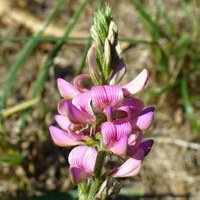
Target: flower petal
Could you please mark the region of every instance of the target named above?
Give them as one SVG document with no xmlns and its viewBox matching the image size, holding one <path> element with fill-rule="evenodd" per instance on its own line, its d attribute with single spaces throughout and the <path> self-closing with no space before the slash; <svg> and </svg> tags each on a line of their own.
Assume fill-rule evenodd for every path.
<svg viewBox="0 0 200 200">
<path fill-rule="evenodd" d="M 128 139 L 127 154 L 128 155 L 130 156 L 135 152 L 142 142 L 142 138 L 143 134 L 140 130 L 138 133 L 133 134 L 132 133 Z"/>
<path fill-rule="evenodd" d="M 80 140 L 82 139 L 80 135 L 76 135 L 78 136 L 76 137 L 72 134 L 66 132 L 56 127 L 52 126 L 50 126 L 49 129 L 51 136 L 55 144 L 59 146 L 63 147 L 79 145 L 85 144 L 81 141 Z"/>
<path fill-rule="evenodd" d="M 125 116 L 125 118 L 129 120 L 134 117 L 138 115 L 137 114 L 144 108 L 144 103 L 140 100 L 136 98 L 128 97 L 126 97 L 120 106 L 115 113 L 118 116 Z"/>
<path fill-rule="evenodd" d="M 142 160 L 144 157 L 144 151 L 142 149 L 138 149 L 127 161 L 120 166 L 114 174 L 113 176 L 114 178 L 121 177 L 127 177 L 136 175 L 139 171 L 141 167 L 142 161 Z"/>
<path fill-rule="evenodd" d="M 91 90 L 92 92 L 92 103 L 95 108 L 99 110 L 105 109 L 108 105 L 111 105 L 112 108 L 116 108 L 122 103 L 123 99 L 123 93 L 120 87 L 116 85 L 106 85 L 104 86 L 93 86 Z"/>
<path fill-rule="evenodd" d="M 81 81 L 87 79 L 85 80 L 90 79 L 90 76 L 86 74 L 82 74 L 78 76 L 74 79 L 74 85 L 79 91 L 84 92 L 88 92 L 89 90 L 81 86 Z"/>
<path fill-rule="evenodd" d="M 131 133 L 132 129 L 130 123 L 122 120 L 116 120 L 118 121 L 108 122 L 104 122 L 101 126 L 101 130 L 103 143 L 104 147 L 108 149 L 115 154 L 119 155 L 123 155 L 126 153 L 127 147 L 128 137 Z"/>
<path fill-rule="evenodd" d="M 140 148 L 143 149 L 145 157 L 146 156 L 147 156 L 151 149 L 154 143 L 154 140 L 152 139 L 148 139 L 150 140 L 147 140 L 141 143 Z"/>
<path fill-rule="evenodd" d="M 109 84 L 112 85 L 119 83 L 122 78 L 124 75 L 126 71 L 126 66 L 123 59 L 120 59 L 117 63 L 112 72 L 112 73 Z"/>
<path fill-rule="evenodd" d="M 71 99 L 75 96 L 80 93 L 77 88 L 73 86 L 73 85 L 61 78 L 58 78 L 57 81 L 58 88 L 61 96 L 66 99 Z"/>
<path fill-rule="evenodd" d="M 92 79 L 96 80 L 100 80 L 101 78 L 101 77 L 98 71 L 96 62 L 95 47 L 93 46 L 92 45 L 88 51 L 87 58 L 88 63 L 88 67 L 90 75 L 92 78 Z"/>
<path fill-rule="evenodd" d="M 83 156 L 83 162 L 82 164 L 85 169 L 88 173 L 92 174 L 94 171 L 95 166 L 97 157 L 98 154 L 96 149 L 93 147 L 87 147 L 87 149 L 84 155 Z"/>
<path fill-rule="evenodd" d="M 101 126 L 101 131 L 103 142 L 105 148 L 106 146 L 106 148 L 110 146 L 113 141 L 116 141 L 117 137 L 116 130 L 116 128 L 113 123 L 109 122 L 104 122 Z"/>
<path fill-rule="evenodd" d="M 128 136 L 126 135 L 122 137 L 118 140 L 119 141 L 114 142 L 112 146 L 109 150 L 115 154 L 121 156 L 125 155 L 127 150 Z"/>
<path fill-rule="evenodd" d="M 75 124 L 84 124 L 91 123 L 95 122 L 95 117 L 92 115 L 86 112 L 84 112 L 80 110 L 69 101 L 64 99 L 60 101 L 58 105 L 58 110 L 59 114 L 63 115 L 68 117 L 71 122 Z"/>
<path fill-rule="evenodd" d="M 91 104 L 92 96 L 91 92 L 83 92 L 85 93 L 81 93 L 75 96 L 72 101 L 73 104 L 82 111 L 89 113 L 92 115 L 94 115 L 93 111 L 91 107 Z"/>
<path fill-rule="evenodd" d="M 71 169 L 70 167 L 70 172 L 71 178 L 73 183 L 76 184 L 84 180 L 91 175 L 88 175 L 87 171 L 86 173 L 84 169 L 76 167 L 72 167 Z"/>
<path fill-rule="evenodd" d="M 83 146 L 80 146 L 73 148 L 68 157 L 68 162 L 69 160 L 70 167 L 82 167 L 83 160 L 83 156 L 87 150 L 87 147 Z"/>
<path fill-rule="evenodd" d="M 138 117 L 133 120 L 133 126 L 132 124 L 133 129 L 145 130 L 149 128 L 151 126 L 154 116 L 154 112 L 155 108 L 153 107 L 149 107 L 145 109 L 139 113 Z"/>
<path fill-rule="evenodd" d="M 104 112 L 107 118 L 107 121 L 112 121 L 112 107 L 110 105 L 106 108 L 105 108 Z"/>
<path fill-rule="evenodd" d="M 142 161 L 144 158 L 150 151 L 154 142 L 152 139 L 150 139 L 145 141 L 140 144 L 138 149 L 134 152 L 126 162 L 120 166 L 114 174 L 113 178 L 120 177 L 128 177 L 136 175 L 139 171 L 141 167 Z"/>
<path fill-rule="evenodd" d="M 147 69 L 143 69 L 141 73 L 134 79 L 130 82 L 121 86 L 123 90 L 124 95 L 128 95 L 135 94 L 141 91 L 144 87 L 147 81 L 148 77 L 148 73 Z"/>
<path fill-rule="evenodd" d="M 75 147 L 70 153 L 68 158 L 70 165 L 70 170 L 72 173 L 73 178 L 75 182 L 79 182 L 85 179 L 93 174 L 96 162 L 97 154 L 98 154 L 95 148 L 94 147 L 82 146 L 77 146 L 79 147 Z"/>
<path fill-rule="evenodd" d="M 71 123 L 68 118 L 69 117 L 61 115 L 57 115 L 54 117 L 56 121 L 61 128 L 66 131 L 69 131 L 69 127 L 71 124 Z"/>
</svg>

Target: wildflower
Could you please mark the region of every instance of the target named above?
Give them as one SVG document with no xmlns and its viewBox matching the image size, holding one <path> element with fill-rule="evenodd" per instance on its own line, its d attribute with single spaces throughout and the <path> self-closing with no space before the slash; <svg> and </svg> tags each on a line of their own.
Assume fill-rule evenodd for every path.
<svg viewBox="0 0 200 200">
<path fill-rule="evenodd" d="M 120 156 L 125 155 L 126 153 L 127 148 L 128 140 L 129 137 L 132 132 L 131 124 L 128 122 L 121 120 L 115 120 L 117 121 L 109 122 L 104 122 L 101 127 L 101 132 L 103 140 L 103 144 L 105 148 L 106 148 L 113 153 Z"/>
<path fill-rule="evenodd" d="M 55 144 L 59 145 L 57 146 L 65 147 L 70 146 L 83 145 L 83 140 L 84 140 L 87 138 L 83 135 L 70 132 L 72 133 L 69 133 L 64 131 L 56 127 L 52 126 L 50 126 L 49 129 L 51 136 Z"/>
<path fill-rule="evenodd" d="M 139 148 L 137 148 L 133 154 L 129 156 L 131 157 L 119 167 L 118 167 L 116 171 L 113 175 L 114 178 L 121 177 L 128 177 L 136 175 L 141 167 L 142 161 L 144 158 L 149 152 L 153 144 L 153 140 L 148 140 L 140 144 Z"/>
<path fill-rule="evenodd" d="M 126 71 L 126 67 L 123 59 L 119 41 L 117 36 L 118 34 L 117 28 L 112 18 L 110 8 L 107 6 L 105 12 L 98 11 L 91 29 L 91 35 L 94 40 L 93 44 L 89 50 L 87 56 L 88 69 L 90 75 L 84 74 L 77 76 L 72 84 L 60 78 L 57 81 L 58 89 L 62 98 L 57 105 L 57 109 L 59 114 L 54 117 L 60 128 L 53 126 L 49 127 L 50 134 L 55 144 L 63 147 L 74 146 L 69 155 L 70 175 L 73 183 L 78 185 L 80 199 L 106 199 L 109 195 L 119 192 L 119 184 L 114 179 L 124 177 L 128 177 L 136 175 L 141 167 L 143 159 L 149 152 L 153 145 L 153 140 L 142 141 L 144 131 L 148 129 L 151 125 L 154 117 L 154 107 L 145 107 L 143 101 L 132 96 L 143 90 L 148 78 L 148 69 L 143 69 L 131 82 L 124 84 L 118 84 Z M 105 168 L 103 165 L 113 157 L 117 157 L 122 163 L 110 169 Z M 94 84 L 91 88 L 86 88 L 82 86 L 81 81 L 91 79 Z"/>
<path fill-rule="evenodd" d="M 94 169 L 97 156 L 97 152 L 95 148 L 91 147 L 83 146 L 77 146 L 79 147 L 75 147 L 70 153 L 68 158 L 70 165 L 70 171 L 71 177 L 74 183 L 78 183 L 84 180 L 89 177 L 94 175 Z"/>
</svg>

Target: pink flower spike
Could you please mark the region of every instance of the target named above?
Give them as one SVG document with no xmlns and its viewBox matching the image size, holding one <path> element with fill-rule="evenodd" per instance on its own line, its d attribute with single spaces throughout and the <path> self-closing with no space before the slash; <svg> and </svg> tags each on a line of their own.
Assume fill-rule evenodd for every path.
<svg viewBox="0 0 200 200">
<path fill-rule="evenodd" d="M 58 88 L 61 96 L 66 99 L 71 99 L 75 96 L 80 93 L 77 88 L 73 86 L 73 85 L 61 78 L 58 78 L 57 81 Z"/>
<path fill-rule="evenodd" d="M 51 136 L 55 144 L 62 147 L 73 146 L 85 144 L 81 141 L 83 139 L 81 135 L 77 135 L 77 137 L 74 136 L 76 135 L 69 133 L 68 133 L 56 127 L 52 126 L 50 126 L 49 129 Z"/>
<path fill-rule="evenodd" d="M 130 95 L 135 94 L 141 91 L 144 87 L 147 81 L 148 77 L 148 73 L 147 69 L 143 69 L 141 73 L 134 79 L 130 82 L 121 86 L 121 87 L 123 90 L 124 95 Z"/>
<path fill-rule="evenodd" d="M 92 92 L 92 103 L 95 108 L 99 110 L 104 110 L 109 104 L 112 108 L 116 108 L 122 103 L 123 99 L 123 94 L 122 90 L 119 86 L 115 85 L 105 85 L 103 86 L 93 86 L 91 90 Z"/>
<path fill-rule="evenodd" d="M 93 175 L 94 170 L 96 162 L 97 154 L 98 154 L 95 148 L 94 147 L 82 146 L 77 146 L 79 147 L 75 147 L 70 153 L 68 158 L 70 165 L 70 170 L 72 177 L 74 183 L 78 183 Z"/>
<path fill-rule="evenodd" d="M 89 75 L 85 74 L 82 74 L 78 76 L 74 79 L 74 85 L 79 91 L 84 92 L 88 92 L 89 90 L 81 86 L 81 81 L 84 80 L 91 79 Z"/>
<path fill-rule="evenodd" d="M 58 105 L 58 110 L 59 114 L 63 115 L 68 117 L 71 122 L 75 124 L 84 124 L 91 123 L 95 122 L 95 117 L 92 115 L 86 112 L 84 112 L 79 109 L 70 102 L 71 101 L 65 100 L 64 99 L 60 101 Z"/>
<path fill-rule="evenodd" d="M 154 116 L 154 112 L 155 108 L 153 107 L 149 107 L 140 112 L 137 118 L 133 120 L 133 129 L 145 130 L 149 128 L 151 126 Z"/>
</svg>

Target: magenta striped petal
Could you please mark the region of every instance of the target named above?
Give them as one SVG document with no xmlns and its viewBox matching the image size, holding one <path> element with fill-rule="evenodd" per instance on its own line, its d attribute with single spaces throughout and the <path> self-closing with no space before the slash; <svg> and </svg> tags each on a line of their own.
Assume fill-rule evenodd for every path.
<svg viewBox="0 0 200 200">
<path fill-rule="evenodd" d="M 103 110 L 104 109 L 109 105 L 113 108 L 116 108 L 122 103 L 123 99 L 123 93 L 120 87 L 116 85 L 106 85 L 104 86 L 93 86 L 91 90 L 92 92 L 92 103 L 95 108 L 99 110 Z"/>
<path fill-rule="evenodd" d="M 96 162 L 97 154 L 98 154 L 95 148 L 94 147 L 82 146 L 77 146 L 79 147 L 75 147 L 70 153 L 68 158 L 70 165 L 70 171 L 72 174 L 74 182 L 77 183 L 87 178 L 88 177 L 93 175 L 94 170 Z"/>
<path fill-rule="evenodd" d="M 144 87 L 147 81 L 148 77 L 148 73 L 147 69 L 143 69 L 141 73 L 134 79 L 130 82 L 121 86 L 121 87 L 123 90 L 124 95 L 128 95 L 135 94 L 141 91 Z"/>
<path fill-rule="evenodd" d="M 154 112 L 155 108 L 153 107 L 149 107 L 145 109 L 139 113 L 138 117 L 134 119 L 132 125 L 133 129 L 145 130 L 149 128 L 151 126 L 154 116 Z"/>
<path fill-rule="evenodd" d="M 117 134 L 117 139 L 118 139 L 122 138 L 120 137 L 125 135 L 128 136 L 132 133 L 132 128 L 130 123 L 129 122 L 122 119 L 120 120 L 113 121 L 114 125 L 115 123 Z"/>
<path fill-rule="evenodd" d="M 128 139 L 127 154 L 128 155 L 130 156 L 131 155 L 135 152 L 142 142 L 142 138 L 143 134 L 141 131 L 138 131 L 138 133 L 133 134 L 132 133 Z"/>
<path fill-rule="evenodd" d="M 57 81 L 58 88 L 61 96 L 66 99 L 71 99 L 75 96 L 80 93 L 77 88 L 73 86 L 73 85 L 61 78 L 58 78 Z"/>
<path fill-rule="evenodd" d="M 119 141 L 113 143 L 113 144 L 109 149 L 110 151 L 117 155 L 122 156 L 126 154 L 127 148 L 128 136 L 126 135 L 122 137 L 118 140 Z"/>
<path fill-rule="evenodd" d="M 91 103 L 92 97 L 91 92 L 83 92 L 85 93 L 81 93 L 75 96 L 72 101 L 73 104 L 82 111 L 89 113 L 92 115 L 94 115 L 93 111 L 91 107 Z"/>
<path fill-rule="evenodd" d="M 113 176 L 114 178 L 121 177 L 128 177 L 136 175 L 139 171 L 141 167 L 142 161 L 144 157 L 144 151 L 142 149 L 138 149 L 127 161 L 120 166 L 114 174 Z"/>
<path fill-rule="evenodd" d="M 57 115 L 54 117 L 59 126 L 64 130 L 69 132 L 69 128 L 71 124 L 71 123 L 68 118 L 69 117 L 61 115 Z"/>
<path fill-rule="evenodd" d="M 83 129 L 83 125 L 81 124 L 72 124 L 69 120 L 67 116 L 60 115 L 56 115 L 55 118 L 56 121 L 60 127 L 62 129 L 68 132 L 69 133 L 75 133 L 77 131 L 81 131 L 79 130 Z M 85 135 L 85 139 L 89 139 L 86 137 Z M 80 134 L 79 132 L 78 134 Z"/>
<path fill-rule="evenodd" d="M 115 154 L 119 155 L 123 155 L 126 153 L 127 147 L 128 138 L 131 133 L 132 129 L 130 124 L 129 122 L 125 122 L 121 120 L 117 120 L 119 121 L 109 122 L 104 122 L 101 127 L 102 138 L 104 147 L 108 149 Z"/>
<path fill-rule="evenodd" d="M 85 138 L 80 135 L 75 136 L 74 134 L 68 133 L 56 127 L 52 126 L 50 126 L 49 129 L 51 136 L 55 144 L 62 147 L 73 146 L 85 144 L 81 141 L 83 138 Z"/>
<path fill-rule="evenodd" d="M 82 74 L 78 76 L 74 79 L 74 85 L 79 91 L 83 92 L 87 92 L 90 91 L 82 86 L 81 85 L 81 81 L 89 79 L 91 79 L 89 75 L 85 74 Z"/>
<path fill-rule="evenodd" d="M 117 140 L 117 136 L 116 129 L 115 125 L 111 122 L 104 122 L 101 126 L 101 131 L 103 139 L 103 143 L 105 148 L 109 147 L 111 144 Z"/>
<path fill-rule="evenodd" d="M 144 107 L 144 103 L 140 100 L 136 98 L 128 97 L 126 97 L 120 106 L 115 113 L 116 114 L 119 116 L 121 115 L 123 118 L 124 116 L 129 120 L 137 115 Z"/>
<path fill-rule="evenodd" d="M 72 167 L 71 169 L 70 167 L 70 173 L 72 181 L 74 184 L 78 183 L 84 180 L 91 175 L 87 173 L 84 169 L 76 167 Z"/>
<path fill-rule="evenodd" d="M 154 143 L 154 140 L 152 139 L 148 139 L 150 140 L 147 140 L 141 143 L 140 148 L 143 149 L 145 156 L 147 156 L 151 149 Z"/>
<path fill-rule="evenodd" d="M 113 107 L 109 106 L 104 110 L 104 112 L 107 118 L 107 121 L 112 121 L 112 108 Z"/>
<path fill-rule="evenodd" d="M 139 171 L 141 167 L 142 161 L 144 158 L 150 151 L 154 142 L 152 139 L 150 139 L 141 143 L 138 148 L 130 157 L 127 161 L 118 168 L 114 174 L 113 178 L 122 177 L 128 177 L 136 175 Z"/>
<path fill-rule="evenodd" d="M 75 124 L 84 124 L 91 123 L 95 122 L 95 117 L 92 115 L 86 112 L 84 112 L 79 109 L 70 102 L 71 101 L 65 100 L 64 99 L 60 101 L 58 105 L 58 110 L 59 114 L 63 115 L 68 117 L 71 122 Z"/>
</svg>

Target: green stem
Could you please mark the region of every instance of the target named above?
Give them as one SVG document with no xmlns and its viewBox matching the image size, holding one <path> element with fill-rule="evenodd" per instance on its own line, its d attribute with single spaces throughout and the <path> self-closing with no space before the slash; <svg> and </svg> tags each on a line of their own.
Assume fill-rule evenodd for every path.
<svg viewBox="0 0 200 200">
<path fill-rule="evenodd" d="M 100 151 L 99 152 L 96 162 L 95 170 L 94 174 L 95 172 L 95 177 L 98 178 L 100 177 L 101 173 L 105 158 L 106 154 L 106 151 L 102 150 Z"/>
<path fill-rule="evenodd" d="M 78 184 L 78 194 L 79 200 L 83 200 L 87 199 L 87 185 L 83 183 L 79 183 L 81 184 Z"/>
</svg>

